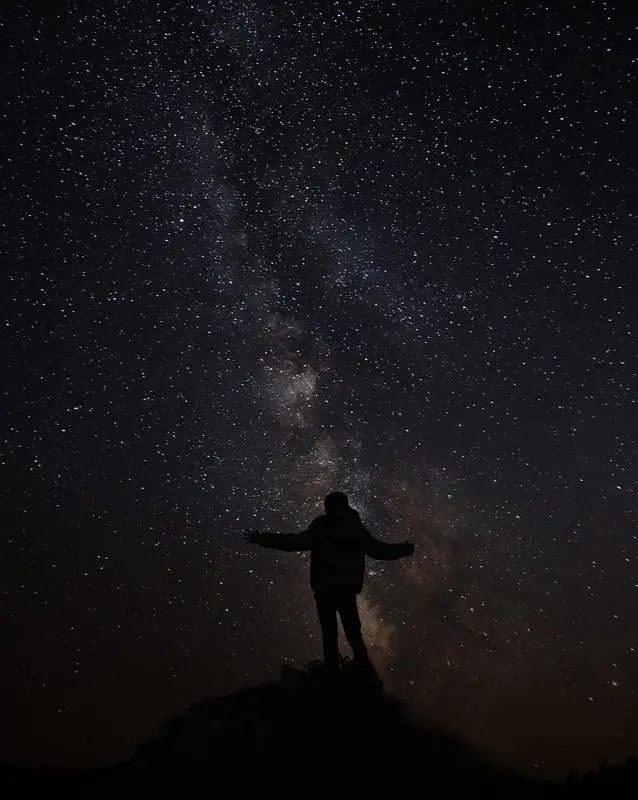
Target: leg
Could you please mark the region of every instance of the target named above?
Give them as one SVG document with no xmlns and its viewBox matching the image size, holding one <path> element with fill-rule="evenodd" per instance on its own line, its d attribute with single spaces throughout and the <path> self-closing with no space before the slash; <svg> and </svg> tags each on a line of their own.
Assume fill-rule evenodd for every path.
<svg viewBox="0 0 638 800">
<path fill-rule="evenodd" d="M 321 629 L 324 658 L 324 663 L 330 667 L 338 667 L 339 663 L 338 638 L 337 609 L 334 597 L 328 593 L 315 593 L 315 601 Z"/>
<path fill-rule="evenodd" d="M 357 595 L 353 592 L 348 592 L 340 595 L 337 608 L 340 616 L 346 638 L 353 652 L 354 661 L 368 661 L 368 655 L 361 631 L 361 625 L 357 605 Z"/>
</svg>

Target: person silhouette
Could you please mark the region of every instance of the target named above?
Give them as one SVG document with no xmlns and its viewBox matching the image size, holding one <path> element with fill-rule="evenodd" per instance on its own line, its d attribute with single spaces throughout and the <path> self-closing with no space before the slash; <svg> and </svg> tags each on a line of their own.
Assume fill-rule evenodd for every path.
<svg viewBox="0 0 638 800">
<path fill-rule="evenodd" d="M 307 529 L 299 533 L 276 533 L 245 529 L 246 542 L 290 552 L 310 551 L 310 586 L 313 592 L 321 630 L 325 671 L 337 672 L 340 665 L 337 613 L 340 618 L 346 638 L 353 652 L 353 667 L 370 667 L 367 649 L 362 634 L 356 596 L 362 591 L 365 577 L 365 556 L 382 560 L 394 560 L 414 554 L 414 545 L 408 542 L 388 543 L 376 539 L 362 523 L 359 513 L 350 506 L 347 495 L 338 490 L 327 494 L 324 502 L 325 514 L 314 519 Z"/>
</svg>

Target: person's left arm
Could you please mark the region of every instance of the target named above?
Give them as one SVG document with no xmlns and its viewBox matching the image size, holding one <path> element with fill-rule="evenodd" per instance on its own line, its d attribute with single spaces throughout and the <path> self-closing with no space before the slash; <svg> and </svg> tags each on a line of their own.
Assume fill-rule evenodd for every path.
<svg viewBox="0 0 638 800">
<path fill-rule="evenodd" d="M 246 542 L 257 544 L 263 547 L 276 549 L 290 552 L 311 550 L 314 536 L 312 527 L 299 533 L 285 533 L 261 532 L 255 529 L 246 529 L 244 536 Z"/>
</svg>

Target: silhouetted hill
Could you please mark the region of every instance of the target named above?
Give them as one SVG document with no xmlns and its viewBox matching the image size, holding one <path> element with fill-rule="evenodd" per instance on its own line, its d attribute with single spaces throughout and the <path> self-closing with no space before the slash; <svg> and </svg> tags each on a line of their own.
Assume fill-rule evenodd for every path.
<svg viewBox="0 0 638 800">
<path fill-rule="evenodd" d="M 83 796 L 106 797 L 117 788 L 165 788 L 190 786 L 213 790 L 217 788 L 309 792 L 314 789 L 347 787 L 349 791 L 360 789 L 367 792 L 405 788 L 427 790 L 438 786 L 523 792 L 527 796 L 542 791 L 544 796 L 562 789 L 558 784 L 532 782 L 486 763 L 455 736 L 413 722 L 396 699 L 383 692 L 379 684 L 346 671 L 328 683 L 310 673 L 283 666 L 280 680 L 244 689 L 226 697 L 206 699 L 195 704 L 181 716 L 169 719 L 155 740 L 142 744 L 127 762 L 100 769 L 77 772 L 48 768 L 38 770 L 2 769 L 2 789 L 14 788 L 23 791 L 83 789 Z"/>
<path fill-rule="evenodd" d="M 169 721 L 157 739 L 140 747 L 131 760 L 131 767 L 140 775 L 161 776 L 162 782 L 195 778 L 205 782 L 304 789 L 324 785 L 356 784 L 364 787 L 393 786 L 418 779 L 427 784 L 477 782 L 520 782 L 513 775 L 495 771 L 484 764 L 451 735 L 418 727 L 409 721 L 398 701 L 355 676 L 341 676 L 329 684 L 312 678 L 308 673 L 283 666 L 280 681 L 242 690 L 228 697 L 201 701 L 181 717 Z"/>
</svg>

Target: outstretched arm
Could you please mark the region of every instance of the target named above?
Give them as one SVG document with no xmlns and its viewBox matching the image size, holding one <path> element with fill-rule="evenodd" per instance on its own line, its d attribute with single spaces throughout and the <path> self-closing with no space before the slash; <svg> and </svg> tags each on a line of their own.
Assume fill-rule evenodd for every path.
<svg viewBox="0 0 638 800">
<path fill-rule="evenodd" d="M 263 547 L 277 549 L 290 552 L 302 551 L 311 549 L 313 536 L 310 529 L 297 533 L 283 533 L 263 532 L 253 529 L 246 529 L 244 536 L 246 542 L 257 544 Z"/>
<path fill-rule="evenodd" d="M 410 556 L 414 553 L 414 545 L 408 542 L 394 543 L 388 543 L 378 540 L 367 531 L 365 554 L 379 560 L 395 560 L 403 557 Z"/>
</svg>

